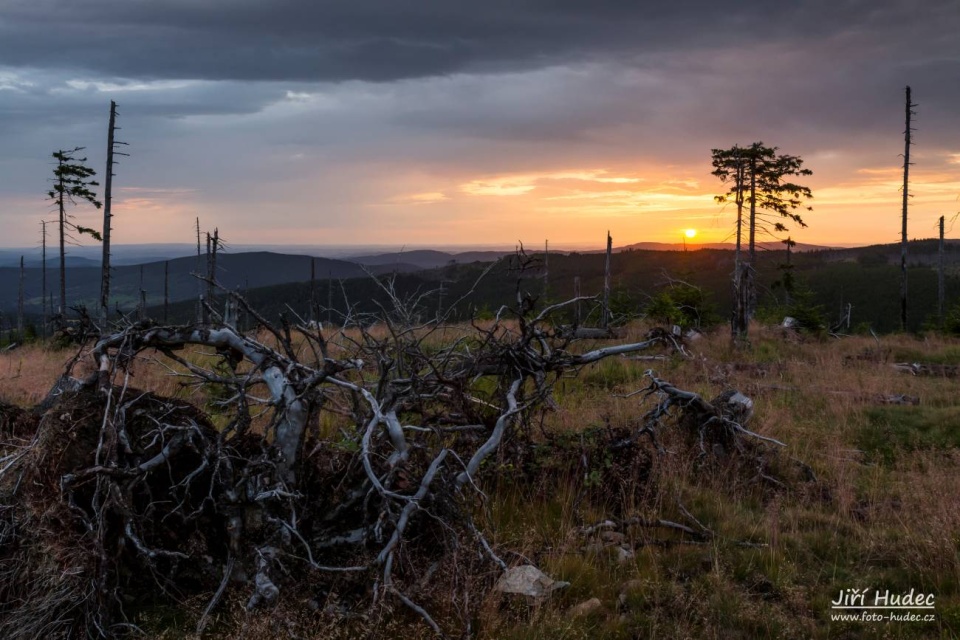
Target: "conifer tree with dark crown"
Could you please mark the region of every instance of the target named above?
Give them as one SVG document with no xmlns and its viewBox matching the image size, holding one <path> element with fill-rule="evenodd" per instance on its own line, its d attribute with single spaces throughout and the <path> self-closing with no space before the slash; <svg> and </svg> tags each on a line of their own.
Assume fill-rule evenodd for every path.
<svg viewBox="0 0 960 640">
<path fill-rule="evenodd" d="M 66 313 L 65 245 L 67 240 L 72 239 L 71 232 L 89 235 L 98 241 L 103 240 L 99 231 L 73 223 L 72 216 L 68 213 L 67 204 L 74 205 L 86 202 L 99 209 L 103 206 L 91 188 L 99 186 L 98 182 L 91 179 L 96 175 L 95 171 L 84 164 L 88 159 L 76 155 L 85 148 L 77 147 L 69 150 L 59 150 L 51 154 L 56 161 L 54 169 L 53 185 L 47 195 L 57 209 L 59 215 L 60 299 L 59 315 L 61 324 Z"/>
</svg>

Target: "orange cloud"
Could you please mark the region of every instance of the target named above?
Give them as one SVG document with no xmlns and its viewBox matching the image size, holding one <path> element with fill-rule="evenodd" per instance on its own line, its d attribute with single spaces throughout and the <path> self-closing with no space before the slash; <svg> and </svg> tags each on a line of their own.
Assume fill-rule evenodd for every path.
<svg viewBox="0 0 960 640">
<path fill-rule="evenodd" d="M 641 182 L 640 178 L 625 176 L 610 176 L 606 170 L 600 169 L 592 170 L 574 170 L 500 176 L 470 181 L 460 186 L 461 190 L 471 195 L 510 196 L 524 195 L 538 188 L 543 182 L 554 182 L 567 181 L 590 182 L 601 184 L 629 184 Z"/>
<path fill-rule="evenodd" d="M 434 204 L 448 200 L 450 199 L 444 192 L 425 192 L 423 193 L 417 193 L 399 196 L 390 200 L 390 204 L 415 204 L 413 205 Z"/>
<path fill-rule="evenodd" d="M 518 178 L 498 178 L 490 180 L 475 180 L 461 185 L 460 190 L 466 193 L 477 196 L 516 196 L 523 195 L 532 191 L 536 188 L 536 184 L 529 184 L 529 179 Z"/>
</svg>

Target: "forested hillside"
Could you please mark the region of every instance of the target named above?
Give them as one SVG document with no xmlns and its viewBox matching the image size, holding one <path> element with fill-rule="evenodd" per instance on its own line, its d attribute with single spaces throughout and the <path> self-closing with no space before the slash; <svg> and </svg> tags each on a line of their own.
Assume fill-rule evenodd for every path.
<svg viewBox="0 0 960 640">
<path fill-rule="evenodd" d="M 852 306 L 851 327 L 886 332 L 898 329 L 899 279 L 899 248 L 889 244 L 862 248 L 804 252 L 791 255 L 797 289 L 811 291 L 810 304 L 821 307 L 826 322 L 838 322 L 848 303 Z M 692 251 L 653 251 L 629 250 L 612 254 L 612 304 L 616 312 L 627 315 L 641 315 L 654 298 L 671 287 L 691 285 L 702 290 L 706 310 L 713 321 L 725 320 L 731 311 L 730 280 L 735 254 L 730 250 L 703 249 Z M 457 304 L 452 316 L 463 318 L 475 310 L 491 314 L 502 305 L 514 302 L 518 275 L 516 256 L 505 257 L 491 267 L 487 263 L 458 264 L 412 273 L 395 273 L 382 269 L 381 282 L 391 277 L 400 296 L 423 296 L 419 304 L 425 317 L 435 315 L 440 304 L 446 310 L 472 290 L 472 295 Z M 335 321 L 350 309 L 363 313 L 374 313 L 387 303 L 387 293 L 368 276 L 319 278 L 312 292 L 307 280 L 246 289 L 252 304 L 271 318 L 291 309 L 305 318 L 310 317 L 310 300 L 322 307 L 321 316 Z M 542 254 L 528 255 L 538 267 L 524 272 L 524 291 L 551 299 L 567 299 L 574 294 L 575 278 L 579 278 L 582 295 L 599 295 L 603 288 L 605 255 L 593 253 L 549 254 L 547 281 L 543 281 Z M 937 303 L 936 242 L 920 241 L 910 244 L 910 330 L 919 330 L 936 321 Z M 763 251 L 758 258 L 759 305 L 761 310 L 775 315 L 786 299 L 782 285 L 786 251 Z M 960 298 L 960 246 L 947 244 L 947 308 Z M 192 299 L 170 307 L 171 318 L 186 322 L 194 317 L 196 306 Z M 589 305 L 585 305 L 581 314 L 586 319 Z"/>
</svg>

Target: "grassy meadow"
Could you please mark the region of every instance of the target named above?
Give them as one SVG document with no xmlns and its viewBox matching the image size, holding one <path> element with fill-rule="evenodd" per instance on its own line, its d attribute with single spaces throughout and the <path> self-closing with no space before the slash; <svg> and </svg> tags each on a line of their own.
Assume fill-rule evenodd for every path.
<svg viewBox="0 0 960 640">
<path fill-rule="evenodd" d="M 957 379 L 915 376 L 893 370 L 894 361 L 960 364 L 960 340 L 934 336 L 804 338 L 754 326 L 750 348 L 734 350 L 724 329 L 690 343 L 691 359 L 673 355 L 663 360 L 607 359 L 556 383 L 556 407 L 530 435 L 531 450 L 513 456 L 508 442 L 482 478 L 488 497 L 480 515 L 491 544 L 508 564 L 533 563 L 553 578 L 571 583 L 541 603 L 490 591 L 499 571 L 492 564 L 481 577 L 483 598 L 473 602 L 474 637 L 524 640 L 572 638 L 948 638 L 960 637 L 960 397 Z M 767 479 L 730 453 L 703 461 L 674 422 L 666 421 L 659 434 L 666 453 L 644 445 L 627 455 L 605 445 L 639 427 L 653 400 L 641 394 L 623 397 L 646 386 L 647 369 L 680 388 L 697 392 L 709 401 L 725 389 L 737 389 L 754 399 L 755 413 L 749 428 L 788 445 L 775 456 L 787 479 Z M 933 593 L 936 602 L 933 622 L 832 622 L 830 602 L 848 588 Z M 40 401 L 74 352 L 30 345 L 0 355 L 0 399 L 27 407 Z M 171 363 L 147 358 L 136 363 L 130 385 L 208 406 L 203 387 L 186 386 Z M 276 617 L 264 611 L 249 619 L 240 611 L 245 593 L 230 595 L 209 637 L 277 637 Z M 189 636 L 206 599 L 184 602 L 184 616 L 144 616 L 142 628 L 163 639 Z M 663 527 L 622 526 L 603 537 L 582 534 L 582 529 L 609 519 L 662 519 L 713 532 L 706 540 Z M 296 618 L 283 633 L 305 638 L 348 637 L 350 629 L 320 612 Z M 431 637 L 430 630 L 404 610 L 396 610 L 392 622 L 369 629 L 367 637 Z M 877 399 L 893 393 L 919 397 L 917 406 L 886 406 Z M 624 329 L 623 341 L 640 340 L 648 327 L 638 322 Z M 430 605 L 440 611 L 450 606 L 450 594 L 437 590 Z M 216 355 L 197 349 L 189 358 L 210 363 Z M 588 613 L 573 609 L 594 597 L 600 601 Z"/>
</svg>

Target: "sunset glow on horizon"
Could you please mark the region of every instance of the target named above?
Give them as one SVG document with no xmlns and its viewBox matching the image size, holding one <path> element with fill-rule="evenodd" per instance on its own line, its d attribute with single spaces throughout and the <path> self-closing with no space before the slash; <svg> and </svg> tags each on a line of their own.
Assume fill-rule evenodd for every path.
<svg viewBox="0 0 960 640">
<path fill-rule="evenodd" d="M 114 195 L 115 230 L 122 243 L 189 242 L 196 217 L 217 225 L 234 244 L 273 243 L 314 244 L 509 245 L 517 241 L 538 242 L 548 239 L 557 246 L 586 247 L 602 244 L 605 230 L 610 229 L 618 246 L 642 242 L 676 242 L 678 226 L 685 239 L 704 243 L 733 241 L 735 207 L 718 205 L 713 198 L 724 189 L 702 165 L 699 180 L 694 168 L 673 167 L 660 176 L 649 170 L 634 172 L 599 169 L 564 169 L 535 172 L 493 174 L 466 179 L 409 179 L 411 189 L 358 200 L 350 207 L 354 217 L 331 221 L 324 216 L 322 194 L 312 194 L 309 187 L 287 193 L 287 202 L 248 201 L 241 207 L 252 214 L 245 228 L 229 224 L 237 215 L 237 204 L 220 202 L 202 187 L 160 188 L 121 186 Z M 816 172 L 806 180 L 813 190 L 812 211 L 800 210 L 809 227 L 788 226 L 794 239 L 806 244 L 877 243 L 895 241 L 899 226 L 901 169 L 895 166 L 855 170 L 837 178 L 819 175 L 815 164 L 809 165 Z M 911 192 L 911 237 L 932 237 L 936 218 L 960 210 L 960 171 L 943 156 L 938 169 L 914 168 Z M 20 234 L 5 237 L 7 246 L 29 242 L 33 220 L 13 221 Z M 74 212 L 79 223 L 95 226 L 100 212 L 77 207 Z M 359 234 L 349 228 L 349 222 L 366 219 L 380 221 Z M 297 211 L 316 211 L 305 220 L 289 213 L 291 202 L 309 202 Z M 42 204 L 24 199 L 17 205 L 43 213 Z M 371 186 L 378 187 L 379 179 L 370 175 Z M 363 187 L 362 175 L 355 183 Z"/>
</svg>

